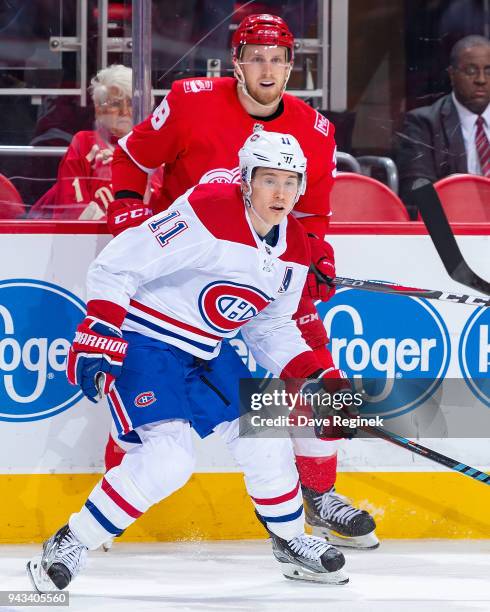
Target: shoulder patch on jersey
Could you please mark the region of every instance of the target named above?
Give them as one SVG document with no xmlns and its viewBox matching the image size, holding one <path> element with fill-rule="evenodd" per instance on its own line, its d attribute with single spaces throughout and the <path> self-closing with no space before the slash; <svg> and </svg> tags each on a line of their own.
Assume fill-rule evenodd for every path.
<svg viewBox="0 0 490 612">
<path fill-rule="evenodd" d="M 184 92 L 187 93 L 197 93 L 203 91 L 213 91 L 213 83 L 211 80 L 193 79 L 191 80 L 186 80 L 183 82 Z"/>
<path fill-rule="evenodd" d="M 215 238 L 243 244 L 256 248 L 256 243 L 246 219 L 244 205 L 239 184 L 205 183 L 195 186 L 188 197 L 189 203 L 200 221 Z"/>
<path fill-rule="evenodd" d="M 278 291 L 278 293 L 284 293 L 288 290 L 293 274 L 293 267 L 287 265 L 281 285 Z"/>
<path fill-rule="evenodd" d="M 330 123 L 328 119 L 316 110 L 316 114 L 314 128 L 326 136 L 328 136 L 329 132 Z"/>
</svg>

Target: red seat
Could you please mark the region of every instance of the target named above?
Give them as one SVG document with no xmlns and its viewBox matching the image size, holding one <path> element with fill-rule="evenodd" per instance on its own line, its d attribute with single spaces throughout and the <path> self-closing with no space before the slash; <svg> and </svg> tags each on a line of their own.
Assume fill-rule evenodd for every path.
<svg viewBox="0 0 490 612">
<path fill-rule="evenodd" d="M 463 174 L 454 174 L 438 181 L 434 186 L 440 198 L 443 207 L 450 222 L 485 223 L 490 222 L 490 178 L 475 175 Z"/>
<path fill-rule="evenodd" d="M 404 205 L 395 193 L 382 183 L 370 177 L 353 173 L 339 173 L 335 180 L 330 200 L 331 204 L 333 222 L 404 222 L 409 221 L 409 215 Z"/>
<path fill-rule="evenodd" d="M 7 177 L 1 174 L 0 175 L 0 219 L 14 219 L 25 216 L 25 206 L 19 193 L 17 190 Z"/>
</svg>

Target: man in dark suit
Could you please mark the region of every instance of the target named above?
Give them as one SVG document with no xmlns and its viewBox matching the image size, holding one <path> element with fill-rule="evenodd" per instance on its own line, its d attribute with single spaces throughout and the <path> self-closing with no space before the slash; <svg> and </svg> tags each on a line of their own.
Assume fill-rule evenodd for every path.
<svg viewBox="0 0 490 612">
<path fill-rule="evenodd" d="M 456 43 L 451 52 L 448 71 L 452 87 L 452 93 L 444 96 L 430 106 L 421 107 L 406 114 L 402 129 L 397 135 L 396 160 L 400 176 L 400 195 L 408 209 L 411 217 L 415 218 L 417 211 L 411 200 L 411 192 L 414 181 L 419 178 L 426 178 L 433 182 L 454 173 L 469 173 L 490 176 L 490 164 L 487 152 L 490 148 L 490 40 L 481 36 L 467 36 Z"/>
</svg>

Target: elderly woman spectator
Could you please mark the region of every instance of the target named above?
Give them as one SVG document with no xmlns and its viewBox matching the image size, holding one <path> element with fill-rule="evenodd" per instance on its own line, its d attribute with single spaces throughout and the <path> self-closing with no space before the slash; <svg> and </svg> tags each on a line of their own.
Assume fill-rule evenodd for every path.
<svg viewBox="0 0 490 612">
<path fill-rule="evenodd" d="M 69 147 L 59 166 L 57 182 L 32 208 L 28 218 L 44 218 L 64 220 L 97 220 L 105 218 L 108 205 L 114 199 L 111 186 L 112 175 L 111 166 L 113 151 L 117 140 L 127 134 L 132 128 L 132 70 L 122 65 L 113 65 L 99 71 L 91 81 L 90 89 L 95 109 L 95 131 L 81 131 L 75 134 Z M 153 191 L 158 191 L 161 184 L 161 173 L 156 171 L 145 195 L 146 202 L 150 200 Z"/>
</svg>

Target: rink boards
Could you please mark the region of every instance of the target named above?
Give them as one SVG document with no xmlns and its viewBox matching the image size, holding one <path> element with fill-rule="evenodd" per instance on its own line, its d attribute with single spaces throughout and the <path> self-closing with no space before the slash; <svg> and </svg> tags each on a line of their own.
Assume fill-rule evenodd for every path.
<svg viewBox="0 0 490 612">
<path fill-rule="evenodd" d="M 0 542 L 26 542 L 41 539 L 65 521 L 69 513 L 78 509 L 103 470 L 103 453 L 110 423 L 107 408 L 87 403 L 64 379 L 63 362 L 76 324 L 83 315 L 86 268 L 109 239 L 96 224 L 86 223 L 77 226 L 19 222 L 1 225 L 0 260 L 0 496 Z M 392 379 L 415 376 L 432 381 L 412 403 L 435 403 L 445 400 L 437 382 L 443 378 L 458 379 L 484 410 L 490 410 L 487 384 L 490 355 L 490 312 L 467 306 L 343 290 L 328 304 L 318 308 L 332 339 L 331 348 L 343 368 L 352 376 Z M 356 440 L 343 443 L 339 453 L 339 489 L 375 515 L 380 537 L 489 537 L 488 488 L 379 440 Z M 197 472 L 185 488 L 157 506 L 135 524 L 124 537 L 129 540 L 263 537 L 255 519 L 240 476 L 219 439 L 210 438 L 197 442 Z M 391 281 L 411 286 L 476 294 L 449 279 L 430 241 L 418 224 L 385 228 L 334 228 L 331 240 L 336 250 L 338 276 Z M 489 471 L 490 442 L 477 432 L 470 437 L 442 439 L 444 424 L 439 417 L 433 419 L 427 445 L 477 468 Z M 458 234 L 458 241 L 469 265 L 484 278 L 490 278 L 490 232 L 464 227 Z M 385 418 L 405 418 L 417 431 L 416 411 L 392 405 Z M 238 336 L 233 344 L 254 374 L 263 374 Z"/>
</svg>

